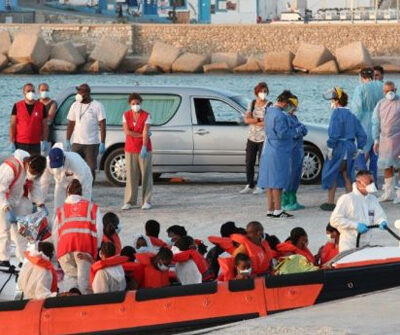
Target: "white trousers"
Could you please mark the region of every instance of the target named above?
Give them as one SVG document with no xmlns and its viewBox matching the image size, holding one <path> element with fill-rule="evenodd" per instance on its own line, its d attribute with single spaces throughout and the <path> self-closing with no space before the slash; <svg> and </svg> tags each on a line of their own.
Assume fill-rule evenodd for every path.
<svg viewBox="0 0 400 335">
<path fill-rule="evenodd" d="M 90 285 L 90 273 L 91 263 L 85 260 L 81 260 L 76 256 L 81 252 L 71 252 L 59 258 L 58 261 L 64 273 L 64 288 L 68 291 L 72 288 L 78 288 L 82 294 L 88 294 L 92 293 Z"/>
<path fill-rule="evenodd" d="M 16 246 L 16 256 L 19 262 L 22 262 L 24 258 L 24 252 L 26 249 L 27 244 L 27 240 L 22 236 L 18 232 L 17 228 L 17 224 L 11 224 L 7 219 L 7 214 L 0 209 L 0 261 L 6 261 L 10 260 L 10 244 L 12 240 Z M 24 216 L 32 213 L 33 206 L 31 201 L 27 197 L 22 197 L 17 206 L 11 209 L 13 209 L 16 216 Z"/>
</svg>

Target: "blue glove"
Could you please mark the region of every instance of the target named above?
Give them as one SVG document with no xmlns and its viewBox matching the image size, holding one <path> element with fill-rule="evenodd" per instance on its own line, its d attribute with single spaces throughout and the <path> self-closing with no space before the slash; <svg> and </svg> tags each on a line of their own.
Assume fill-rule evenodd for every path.
<svg viewBox="0 0 400 335">
<path fill-rule="evenodd" d="M 66 140 L 66 147 L 65 151 L 71 151 L 71 144 L 70 140 Z"/>
<path fill-rule="evenodd" d="M 388 226 L 388 223 L 386 221 L 382 221 L 379 226 L 379 229 L 382 230 L 386 230 Z"/>
<path fill-rule="evenodd" d="M 41 151 L 45 153 L 46 154 L 47 154 L 50 148 L 50 145 L 48 141 L 42 141 L 41 147 Z"/>
<path fill-rule="evenodd" d="M 11 209 L 9 209 L 6 214 L 7 220 L 11 223 L 16 223 L 17 221 L 14 211 Z"/>
<path fill-rule="evenodd" d="M 9 146 L 9 152 L 12 153 L 16 150 L 16 147 L 14 143 L 10 143 Z"/>
<path fill-rule="evenodd" d="M 99 149 L 99 153 L 102 155 L 105 151 L 106 150 L 105 143 L 100 143 Z"/>
<path fill-rule="evenodd" d="M 358 223 L 357 225 L 357 229 L 358 233 L 362 234 L 366 233 L 369 229 L 367 225 L 362 223 Z"/>
<path fill-rule="evenodd" d="M 140 153 L 140 157 L 143 159 L 144 159 L 146 158 L 148 154 L 147 152 L 147 148 L 144 146 L 143 145 Z"/>
</svg>

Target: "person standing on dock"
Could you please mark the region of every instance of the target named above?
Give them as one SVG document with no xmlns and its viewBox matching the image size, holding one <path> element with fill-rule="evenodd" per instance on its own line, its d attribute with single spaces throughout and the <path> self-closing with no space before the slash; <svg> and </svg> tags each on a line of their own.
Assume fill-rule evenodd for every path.
<svg viewBox="0 0 400 335">
<path fill-rule="evenodd" d="M 49 93 L 50 89 L 49 85 L 46 83 L 42 83 L 38 85 L 39 93 L 39 100 L 45 107 L 47 114 L 48 119 L 48 123 L 51 124 L 55 116 L 57 108 L 57 104 L 56 101 L 52 100 Z"/>
</svg>

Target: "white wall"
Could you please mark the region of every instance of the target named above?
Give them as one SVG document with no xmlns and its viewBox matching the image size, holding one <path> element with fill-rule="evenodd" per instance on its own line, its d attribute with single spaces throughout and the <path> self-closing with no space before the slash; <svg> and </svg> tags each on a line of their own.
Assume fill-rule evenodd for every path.
<svg viewBox="0 0 400 335">
<path fill-rule="evenodd" d="M 223 23 L 246 24 L 248 23 L 253 24 L 257 22 L 257 4 L 256 0 L 230 0 L 236 4 L 236 10 L 229 10 L 225 12 L 221 11 L 217 11 L 215 14 L 211 14 L 211 23 L 215 23 L 219 24 Z"/>
</svg>

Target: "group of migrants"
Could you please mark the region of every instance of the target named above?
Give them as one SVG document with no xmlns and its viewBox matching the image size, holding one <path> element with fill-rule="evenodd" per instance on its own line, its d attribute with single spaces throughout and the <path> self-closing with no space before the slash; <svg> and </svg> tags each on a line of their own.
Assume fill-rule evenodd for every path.
<svg viewBox="0 0 400 335">
<path fill-rule="evenodd" d="M 118 232 L 120 226 L 118 216 L 111 212 L 102 215 L 97 205 L 91 201 L 97 155 L 105 152 L 106 118 L 102 104 L 91 98 L 89 85 L 83 84 L 77 87 L 77 94 L 68 114 L 66 143 L 56 143 L 50 149 L 48 125 L 55 116 L 56 104 L 49 97 L 49 85 L 39 85 L 40 99 L 35 100 L 35 87 L 31 84 L 24 85 L 24 100 L 16 103 L 12 112 L 10 127 L 10 149 L 14 152 L 0 167 L 0 266 L 10 266 L 10 241 L 16 244 L 16 255 L 22 267 L 17 285 L 26 298 L 42 298 L 50 296 L 109 292 L 129 289 L 163 287 L 175 282 L 183 285 L 212 280 L 244 279 L 259 275 L 289 273 L 294 266 L 308 272 L 325 265 L 338 253 L 355 247 L 357 235 L 372 236 L 367 226 L 373 222 L 383 229 L 387 226 L 386 217 L 375 195 L 376 168 L 377 160 L 385 169 L 384 201 L 396 197 L 394 173 L 398 163 L 397 129 L 399 122 L 399 101 L 394 83 L 374 80 L 374 69 L 361 69 L 362 84 L 356 91 L 357 113 L 347 108 L 348 96 L 341 88 L 336 87 L 325 94 L 325 98 L 331 101 L 332 115 L 328 132 L 328 150 L 322 178 L 322 186 L 329 191 L 329 201 L 322 209 L 334 210 L 326 230 L 329 240 L 315 256 L 309 251 L 307 234 L 301 226 L 292 230 L 288 239 L 281 243 L 276 237 L 265 234 L 260 222 L 250 222 L 245 229 L 236 227 L 232 221 L 221 226 L 221 236 L 210 236 L 209 241 L 215 245 L 209 252 L 203 242 L 189 236 L 183 226 L 172 226 L 167 229 L 168 242 L 159 238 L 160 224 L 152 219 L 145 224 L 145 233 L 136 236 L 132 244 L 122 247 Z M 300 100 L 287 89 L 281 93 L 274 104 L 267 101 L 268 87 L 264 82 L 255 87 L 256 99 L 251 104 L 245 118 L 250 127 L 246 156 L 248 185 L 241 193 L 261 193 L 266 188 L 268 204 L 267 216 L 274 218 L 291 218 L 286 211 L 302 208 L 297 202 L 296 193 L 299 186 L 304 155 L 303 139 L 308 129 L 294 116 Z M 135 92 L 127 98 L 131 108 L 123 114 L 123 128 L 126 136 L 127 180 L 123 210 L 130 210 L 137 202 L 139 180 L 142 180 L 142 209 L 150 209 L 152 187 L 150 114 L 141 108 L 142 98 Z M 45 205 L 49 184 L 55 180 L 53 225 L 41 227 L 35 245 L 27 245 L 27 241 L 18 231 L 16 218 L 38 211 L 48 211 Z M 337 186 L 345 186 L 348 193 L 342 196 L 335 207 L 334 200 Z M 258 156 L 261 163 L 257 185 L 254 181 L 254 166 Z M 62 278 L 63 287 L 61 294 L 57 284 Z M 57 260 L 57 268 L 52 264 L 54 253 Z M 360 167 L 355 175 L 356 164 Z M 371 172 L 366 169 L 367 161 Z"/>
</svg>

